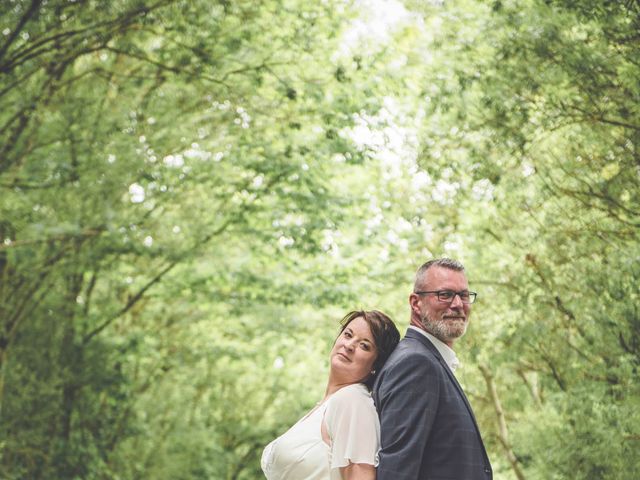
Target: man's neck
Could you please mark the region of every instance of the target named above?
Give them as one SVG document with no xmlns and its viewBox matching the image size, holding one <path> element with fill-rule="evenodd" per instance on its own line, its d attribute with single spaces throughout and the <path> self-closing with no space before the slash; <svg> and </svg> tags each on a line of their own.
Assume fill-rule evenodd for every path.
<svg viewBox="0 0 640 480">
<path fill-rule="evenodd" d="M 451 347 L 444 342 L 440 340 L 432 334 L 424 329 L 421 325 L 417 326 L 411 322 L 410 328 L 417 330 L 429 340 L 434 345 L 449 367 L 453 373 L 459 367 L 460 363 L 455 353 Z"/>
</svg>

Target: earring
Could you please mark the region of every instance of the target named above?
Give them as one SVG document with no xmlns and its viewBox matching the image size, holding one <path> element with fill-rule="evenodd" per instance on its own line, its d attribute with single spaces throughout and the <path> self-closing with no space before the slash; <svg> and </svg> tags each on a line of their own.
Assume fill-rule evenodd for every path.
<svg viewBox="0 0 640 480">
<path fill-rule="evenodd" d="M 376 371 L 377 370 L 372 370 L 371 373 L 373 375 L 375 375 Z"/>
</svg>

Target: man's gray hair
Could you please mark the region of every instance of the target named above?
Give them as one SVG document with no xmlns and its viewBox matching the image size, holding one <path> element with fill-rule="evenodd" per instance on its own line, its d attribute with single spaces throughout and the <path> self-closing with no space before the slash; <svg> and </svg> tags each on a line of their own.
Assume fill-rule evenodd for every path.
<svg viewBox="0 0 640 480">
<path fill-rule="evenodd" d="M 447 258 L 440 258 L 431 260 L 425 263 L 417 270 L 415 278 L 414 286 L 414 290 L 419 287 L 422 282 L 423 277 L 428 269 L 434 266 L 436 266 L 456 271 L 464 272 L 464 266 L 458 261 L 453 259 Z"/>
</svg>

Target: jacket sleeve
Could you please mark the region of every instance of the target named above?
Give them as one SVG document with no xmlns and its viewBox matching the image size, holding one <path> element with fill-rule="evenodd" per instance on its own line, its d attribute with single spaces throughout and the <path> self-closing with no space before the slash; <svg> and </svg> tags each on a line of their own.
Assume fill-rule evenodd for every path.
<svg viewBox="0 0 640 480">
<path fill-rule="evenodd" d="M 377 480 L 418 480 L 425 453 L 425 449 L 435 418 L 438 407 L 442 372 L 430 357 L 415 352 L 407 352 L 404 356 L 385 368 L 377 386 L 376 399 L 381 425 L 381 448 L 377 473 Z"/>
</svg>

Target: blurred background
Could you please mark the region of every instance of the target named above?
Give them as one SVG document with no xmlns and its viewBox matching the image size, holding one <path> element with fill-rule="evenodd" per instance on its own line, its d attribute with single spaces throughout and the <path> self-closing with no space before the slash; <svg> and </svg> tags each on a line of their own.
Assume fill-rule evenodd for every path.
<svg viewBox="0 0 640 480">
<path fill-rule="evenodd" d="M 436 256 L 450 256 L 464 262 L 472 289 L 478 292 L 469 331 L 457 350 L 463 366 L 458 375 L 476 412 L 498 480 L 636 479 L 640 468 L 640 397 L 637 379 L 640 360 L 640 5 L 637 1 L 499 0 L 353 0 L 3 0 L 0 4 L 0 479 L 260 479 L 261 449 L 323 397 L 330 350 L 341 317 L 351 309 L 381 309 L 405 331 L 409 317 L 407 301 L 417 266 Z"/>
</svg>

